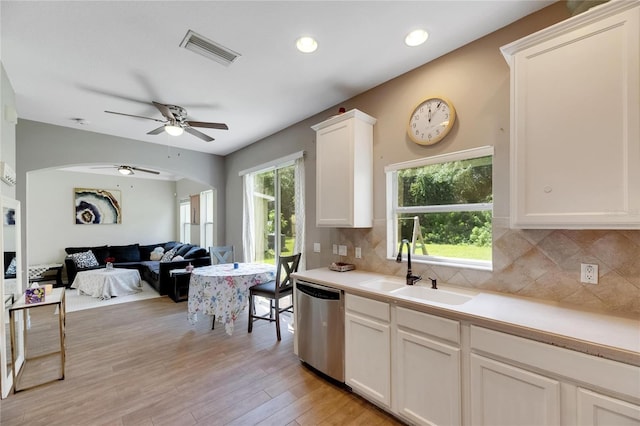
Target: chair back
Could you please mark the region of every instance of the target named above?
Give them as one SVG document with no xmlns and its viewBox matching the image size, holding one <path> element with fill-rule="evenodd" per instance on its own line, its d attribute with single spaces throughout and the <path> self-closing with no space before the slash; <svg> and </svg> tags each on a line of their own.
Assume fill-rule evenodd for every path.
<svg viewBox="0 0 640 426">
<path fill-rule="evenodd" d="M 297 272 L 301 256 L 301 252 L 290 256 L 279 256 L 278 263 L 278 268 L 276 274 L 276 285 L 275 290 L 276 298 L 279 293 L 293 287 L 293 283 L 290 275 L 295 272 Z"/>
<path fill-rule="evenodd" d="M 212 265 L 230 263 L 234 263 L 234 246 L 213 246 L 209 247 L 209 251 Z"/>
</svg>

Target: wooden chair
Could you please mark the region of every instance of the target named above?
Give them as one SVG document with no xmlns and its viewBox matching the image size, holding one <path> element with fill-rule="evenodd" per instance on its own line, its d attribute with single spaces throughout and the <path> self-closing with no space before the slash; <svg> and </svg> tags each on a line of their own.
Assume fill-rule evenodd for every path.
<svg viewBox="0 0 640 426">
<path fill-rule="evenodd" d="M 218 264 L 233 263 L 234 261 L 234 246 L 213 246 L 209 247 L 209 251 L 212 265 Z"/>
<path fill-rule="evenodd" d="M 293 312 L 293 304 L 286 307 L 280 308 L 279 303 L 280 299 L 293 294 L 293 283 L 290 274 L 297 271 L 299 265 L 301 254 L 300 253 L 290 256 L 279 256 L 276 276 L 275 280 L 250 287 L 249 292 L 249 315 L 248 332 L 251 333 L 254 321 L 260 319 L 276 323 L 277 340 L 281 341 L 281 336 L 279 315 L 283 312 Z M 255 314 L 255 296 L 258 296 L 270 299 L 270 305 L 269 314 L 261 316 Z"/>
</svg>

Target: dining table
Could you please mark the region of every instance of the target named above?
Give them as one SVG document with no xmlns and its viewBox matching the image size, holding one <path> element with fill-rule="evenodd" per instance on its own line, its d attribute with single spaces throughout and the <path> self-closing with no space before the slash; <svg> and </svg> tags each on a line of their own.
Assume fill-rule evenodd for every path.
<svg viewBox="0 0 640 426">
<path fill-rule="evenodd" d="M 191 272 L 188 297 L 188 319 L 191 324 L 195 324 L 198 320 L 198 312 L 212 316 L 214 321 L 224 324 L 226 333 L 232 336 L 235 321 L 248 305 L 250 287 L 274 280 L 276 275 L 276 265 L 257 263 L 228 263 L 194 268 Z"/>
</svg>

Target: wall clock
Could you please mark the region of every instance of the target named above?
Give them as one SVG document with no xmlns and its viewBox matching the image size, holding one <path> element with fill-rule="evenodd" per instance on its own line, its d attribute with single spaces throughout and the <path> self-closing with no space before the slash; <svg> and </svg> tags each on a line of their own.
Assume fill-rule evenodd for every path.
<svg viewBox="0 0 640 426">
<path fill-rule="evenodd" d="M 441 97 L 431 97 L 418 104 L 411 113 L 407 131 L 410 138 L 413 142 L 422 145 L 431 145 L 436 143 L 443 139 L 449 132 L 453 126 L 456 116 L 453 104 L 445 98 Z"/>
</svg>

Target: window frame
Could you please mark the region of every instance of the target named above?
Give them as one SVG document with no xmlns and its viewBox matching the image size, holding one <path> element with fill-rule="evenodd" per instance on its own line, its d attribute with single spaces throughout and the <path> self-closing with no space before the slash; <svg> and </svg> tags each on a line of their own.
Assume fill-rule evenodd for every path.
<svg viewBox="0 0 640 426">
<path fill-rule="evenodd" d="M 190 243 L 191 238 L 191 211 L 191 204 L 189 199 L 179 200 L 179 222 L 180 226 L 179 237 L 180 241 L 184 243 Z M 186 216 L 187 221 L 183 221 Z M 187 239 L 187 233 L 188 232 L 189 236 Z M 182 211 L 186 208 L 186 212 Z"/>
<path fill-rule="evenodd" d="M 398 239 L 398 213 L 432 213 L 458 211 L 482 211 L 493 210 L 493 203 L 460 204 L 452 205 L 436 205 L 430 206 L 425 210 L 424 206 L 398 207 L 398 172 L 405 169 L 415 168 L 488 156 L 492 156 L 492 174 L 496 176 L 493 172 L 494 158 L 494 149 L 491 145 L 456 152 L 427 157 L 389 165 L 385 167 L 386 192 L 387 242 L 387 259 L 395 260 L 398 250 L 396 243 Z M 458 267 L 491 271 L 493 270 L 493 261 L 453 258 L 416 254 L 412 254 L 412 262 L 434 265 Z M 494 220 L 492 214 L 492 228 Z"/>
</svg>

